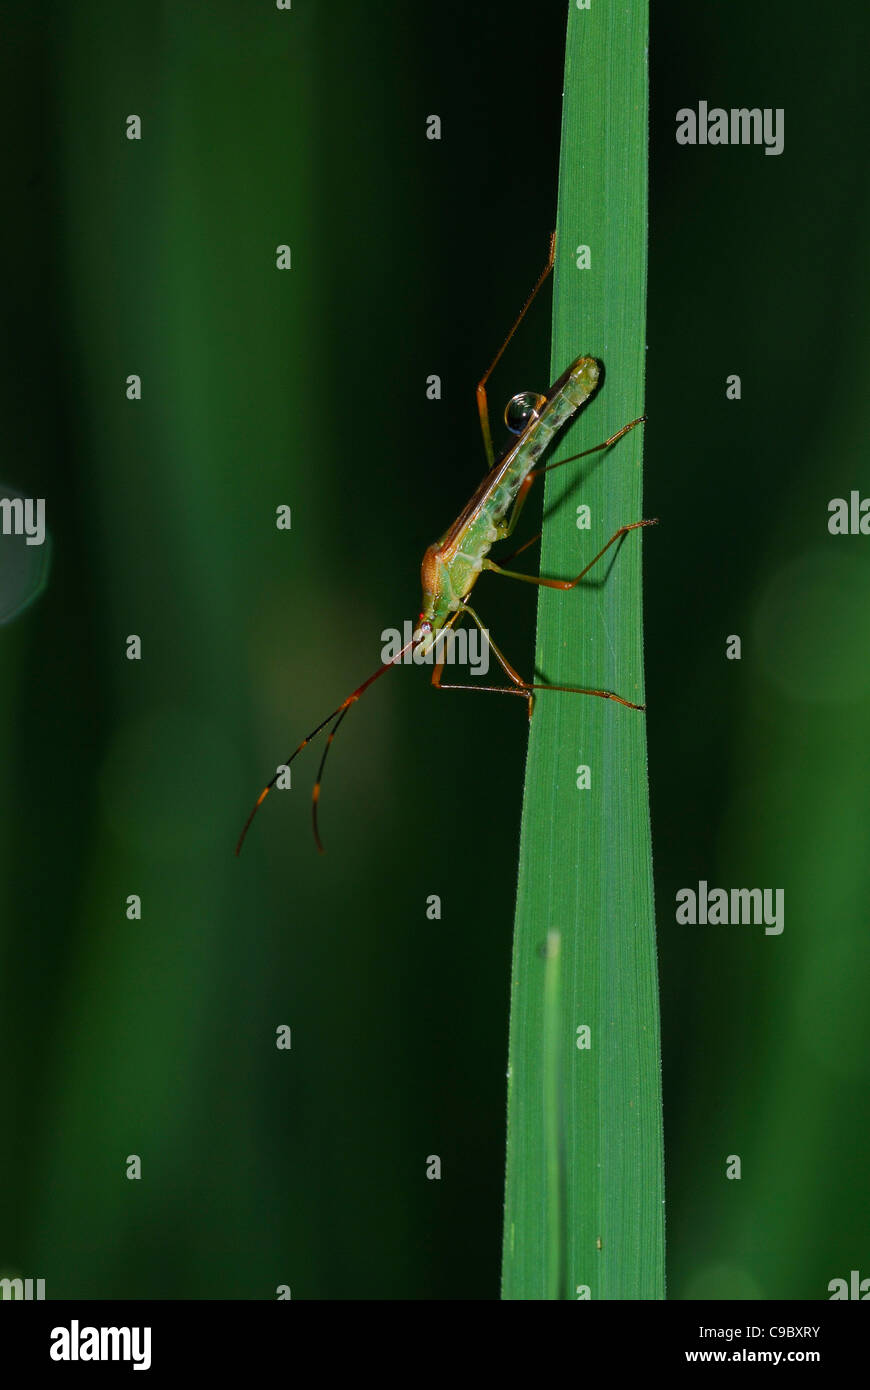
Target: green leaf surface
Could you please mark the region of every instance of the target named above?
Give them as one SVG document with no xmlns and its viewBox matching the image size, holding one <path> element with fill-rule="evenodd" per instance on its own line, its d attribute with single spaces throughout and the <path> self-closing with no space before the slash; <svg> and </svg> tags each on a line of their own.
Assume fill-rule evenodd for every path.
<svg viewBox="0 0 870 1390">
<path fill-rule="evenodd" d="M 503 1297 L 511 1299 L 651 1299 L 664 1297 L 663 1161 L 657 973 L 646 755 L 646 716 L 607 699 L 543 692 L 538 696 L 531 727 L 523 813 L 512 980 Z M 640 3 L 579 8 L 571 1 L 568 17 L 554 296 L 552 380 L 583 352 L 604 362 L 605 382 L 548 462 L 598 444 L 643 412 L 647 221 L 647 5 Z M 663 541 L 657 528 L 629 532 L 573 591 L 540 590 L 536 679 L 608 690 L 643 703 L 641 572 L 643 548 Z M 577 574 L 620 526 L 642 518 L 642 427 L 611 448 L 548 474 L 540 573 L 563 578 Z M 590 788 L 578 789 L 579 768 L 590 768 Z M 581 504 L 591 508 L 589 529 L 579 527 Z M 576 265 L 583 246 L 589 247 L 589 269 Z M 589 1028 L 589 1047 L 578 1047 L 583 1027 Z"/>
</svg>

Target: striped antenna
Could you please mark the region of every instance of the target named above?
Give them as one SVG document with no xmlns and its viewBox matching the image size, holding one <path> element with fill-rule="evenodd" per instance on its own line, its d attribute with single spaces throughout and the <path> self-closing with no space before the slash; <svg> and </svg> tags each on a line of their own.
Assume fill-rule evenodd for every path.
<svg viewBox="0 0 870 1390">
<path fill-rule="evenodd" d="M 352 704 L 356 702 L 371 685 L 401 660 L 406 653 L 418 644 L 413 637 L 389 662 L 382 665 L 347 697 L 339 706 L 324 719 L 298 744 L 259 795 L 243 827 L 235 848 L 235 855 L 239 856 L 249 829 L 260 807 L 276 783 L 283 769 L 290 766 L 299 753 L 320 733 L 334 721 L 322 756 L 312 794 L 313 829 L 318 851 L 324 853 L 324 848 L 318 830 L 318 803 L 326 758 L 336 733 Z"/>
</svg>

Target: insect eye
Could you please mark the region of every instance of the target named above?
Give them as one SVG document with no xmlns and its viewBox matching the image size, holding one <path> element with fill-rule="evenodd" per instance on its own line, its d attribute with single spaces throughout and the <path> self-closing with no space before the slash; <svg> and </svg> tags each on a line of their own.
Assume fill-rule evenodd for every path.
<svg viewBox="0 0 870 1390">
<path fill-rule="evenodd" d="M 538 393 L 532 392 L 522 392 L 511 398 L 505 409 L 504 418 L 507 428 L 516 435 L 520 435 L 537 416 L 546 398 Z"/>
</svg>

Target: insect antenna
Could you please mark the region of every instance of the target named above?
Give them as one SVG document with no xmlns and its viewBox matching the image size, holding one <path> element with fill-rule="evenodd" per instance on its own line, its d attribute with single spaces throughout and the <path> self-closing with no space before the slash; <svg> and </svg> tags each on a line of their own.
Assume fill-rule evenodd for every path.
<svg viewBox="0 0 870 1390">
<path fill-rule="evenodd" d="M 299 743 L 294 751 L 287 757 L 282 765 L 262 791 L 255 802 L 245 822 L 235 848 L 235 856 L 239 855 L 248 832 L 257 812 L 269 793 L 275 785 L 284 767 L 288 767 L 302 750 L 338 715 L 344 711 L 342 705 L 328 716 L 310 733 Z"/>
<path fill-rule="evenodd" d="M 312 794 L 312 819 L 314 836 L 318 851 L 323 854 L 324 848 L 319 834 L 318 821 L 318 808 L 320 792 L 326 760 L 337 731 L 350 709 L 349 703 L 339 714 L 328 736 L 320 762 Z"/>
<path fill-rule="evenodd" d="M 281 773 L 311 741 L 334 721 L 320 762 L 312 798 L 314 835 L 318 850 L 322 853 L 324 849 L 318 830 L 318 803 L 325 761 L 337 730 L 350 708 L 374 682 L 400 661 L 404 655 L 418 645 L 419 639 L 412 638 L 390 661 L 382 665 L 347 697 L 340 705 L 320 722 L 294 749 L 259 795 L 245 822 L 235 848 L 235 855 L 239 856 L 249 829 L 260 807 L 269 793 L 276 784 Z"/>
</svg>

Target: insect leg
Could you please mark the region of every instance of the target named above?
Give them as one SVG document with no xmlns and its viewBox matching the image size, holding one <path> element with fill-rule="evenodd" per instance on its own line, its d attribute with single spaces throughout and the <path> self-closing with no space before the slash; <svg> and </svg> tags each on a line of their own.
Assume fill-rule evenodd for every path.
<svg viewBox="0 0 870 1390">
<path fill-rule="evenodd" d="M 505 569 L 489 559 L 483 560 L 483 568 L 505 576 L 515 578 L 525 582 L 561 590 L 569 590 L 575 587 L 603 556 L 612 545 L 629 531 L 636 528 L 650 526 L 658 523 L 658 518 L 642 520 L 628 524 L 618 529 L 593 559 L 574 579 L 564 580 L 541 577 Z"/>
<path fill-rule="evenodd" d="M 514 531 L 529 491 L 534 481 L 550 470 L 589 455 L 609 448 L 637 425 L 645 421 L 647 417 L 643 416 L 630 422 L 605 441 L 580 453 L 533 470 L 526 476 L 517 493 L 510 516 L 496 526 L 499 540 L 508 538 Z"/>
<path fill-rule="evenodd" d="M 648 417 L 643 415 L 631 421 L 622 427 L 613 435 L 601 443 L 572 456 L 557 461 L 535 470 L 530 476 L 536 476 L 548 472 L 565 464 L 611 447 L 625 435 L 638 425 L 646 422 Z"/>
<path fill-rule="evenodd" d="M 539 532 L 521 545 L 508 556 L 504 560 L 504 564 L 506 564 L 530 547 L 542 539 L 542 532 Z"/>
<path fill-rule="evenodd" d="M 529 692 L 529 687 L 492 640 L 476 612 L 467 605 L 463 605 L 451 619 L 447 626 L 451 627 L 462 613 L 467 613 L 485 636 L 489 645 L 503 669 L 513 684 L 508 687 L 500 687 L 484 686 L 479 684 L 465 685 L 441 682 L 445 662 L 438 663 L 433 671 L 432 684 L 435 688 L 441 690 L 456 689 L 482 691 L 488 693 L 504 693 L 523 696 L 529 702 L 529 717 L 531 718 L 533 697 Z"/>
<path fill-rule="evenodd" d="M 530 683 L 523 680 L 494 642 L 475 611 L 464 604 L 456 616 L 463 612 L 467 612 L 486 635 L 488 643 L 513 684 L 508 687 L 498 687 L 443 683 L 441 678 L 444 662 L 438 664 L 433 672 L 432 684 L 435 688 L 443 690 L 467 690 L 491 693 L 504 693 L 524 696 L 528 700 L 530 720 L 532 713 L 535 691 L 545 690 L 584 694 L 614 701 L 631 709 L 644 710 L 646 706 L 628 701 L 612 692 L 603 690 L 562 685 L 552 685 L 541 683 Z M 455 617 L 449 625 L 453 624 Z"/>
<path fill-rule="evenodd" d="M 526 313 L 541 287 L 553 269 L 555 254 L 555 231 L 551 238 L 548 260 L 544 268 L 502 345 L 478 385 L 476 395 L 484 446 L 488 462 L 488 468 L 492 468 L 495 458 L 489 421 L 486 384 L 491 374 L 517 330 Z"/>
</svg>

